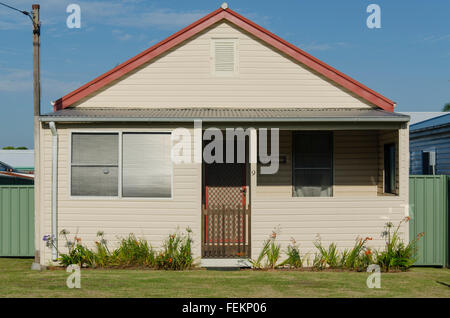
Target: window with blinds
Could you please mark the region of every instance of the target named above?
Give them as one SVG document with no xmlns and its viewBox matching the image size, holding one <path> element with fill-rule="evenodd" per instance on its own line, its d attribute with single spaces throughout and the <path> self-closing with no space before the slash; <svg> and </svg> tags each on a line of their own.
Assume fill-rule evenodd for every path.
<svg viewBox="0 0 450 318">
<path fill-rule="evenodd" d="M 331 132 L 298 132 L 293 134 L 293 196 L 300 197 L 327 197 L 332 196 L 333 164 L 332 151 L 333 153 L 333 140 Z"/>
<path fill-rule="evenodd" d="M 237 71 L 236 45 L 236 40 L 232 39 L 213 39 L 213 70 L 215 75 L 222 76 L 229 76 L 234 75 Z"/>
<path fill-rule="evenodd" d="M 93 134 L 87 133 L 72 133 L 72 139 L 71 162 L 71 196 L 118 196 L 118 178 L 119 172 L 118 137 L 118 133 L 97 133 Z"/>
<path fill-rule="evenodd" d="M 122 197 L 152 197 L 167 198 L 171 197 L 172 162 L 171 159 L 171 138 L 170 133 L 123 133 L 122 186 Z"/>
<path fill-rule="evenodd" d="M 171 133 L 130 133 L 72 133 L 71 164 L 71 196 L 124 197 L 171 198 L 172 192 Z M 121 138 L 122 142 L 118 143 Z"/>
</svg>

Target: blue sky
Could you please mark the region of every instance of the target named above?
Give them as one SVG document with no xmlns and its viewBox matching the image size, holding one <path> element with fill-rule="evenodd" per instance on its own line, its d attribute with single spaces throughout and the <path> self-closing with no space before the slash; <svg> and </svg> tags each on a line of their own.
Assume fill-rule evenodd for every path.
<svg viewBox="0 0 450 318">
<path fill-rule="evenodd" d="M 228 0 L 229 7 L 380 93 L 397 102 L 397 111 L 439 111 L 445 103 L 450 102 L 450 1 L 397 0 L 381 1 L 349 0 L 345 1 L 325 0 L 272 1 L 260 0 Z M 50 102 L 57 99 L 170 35 L 185 26 L 219 7 L 222 1 L 202 0 L 181 1 L 177 0 L 152 1 L 146 0 L 103 1 L 51 0 L 34 1 L 22 0 L 0 0 L 21 9 L 31 10 L 31 4 L 37 2 L 41 4 L 42 31 L 41 38 L 42 113 L 51 111 Z M 33 147 L 32 92 L 32 64 L 31 23 L 25 16 L 0 6 L 0 147 L 11 145 Z M 81 29 L 68 29 L 66 25 L 66 6 L 71 3 L 79 4 L 81 8 Z M 381 7 L 381 29 L 368 29 L 366 25 L 366 7 L 374 2 Z"/>
</svg>

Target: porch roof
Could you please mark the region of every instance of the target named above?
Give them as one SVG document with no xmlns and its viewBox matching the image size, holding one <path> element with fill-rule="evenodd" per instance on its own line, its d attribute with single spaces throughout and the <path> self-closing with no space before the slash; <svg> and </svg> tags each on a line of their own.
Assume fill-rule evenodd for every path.
<svg viewBox="0 0 450 318">
<path fill-rule="evenodd" d="M 204 108 L 112 108 L 67 108 L 43 115 L 39 118 L 43 122 L 49 122 L 53 121 L 58 122 L 190 122 L 199 119 L 205 122 L 322 122 L 409 122 L 409 116 L 407 115 L 376 109 L 334 108 L 222 108 L 218 107 Z"/>
</svg>

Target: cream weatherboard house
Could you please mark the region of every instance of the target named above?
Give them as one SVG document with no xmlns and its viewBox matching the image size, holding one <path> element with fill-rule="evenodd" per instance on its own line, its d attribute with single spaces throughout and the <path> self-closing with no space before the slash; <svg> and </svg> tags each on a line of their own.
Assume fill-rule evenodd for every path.
<svg viewBox="0 0 450 318">
<path fill-rule="evenodd" d="M 111 244 L 130 233 L 144 237 L 157 248 L 170 233 L 189 227 L 193 233 L 195 257 L 205 266 L 235 265 L 244 259 L 257 256 L 265 239 L 275 230 L 284 249 L 293 237 L 305 252 L 311 251 L 318 234 L 324 243 L 335 242 L 339 248 L 352 247 L 357 237 L 373 236 L 372 247 L 380 247 L 384 242 L 380 235 L 387 221 L 398 222 L 406 215 L 408 199 L 408 117 L 393 112 L 395 103 L 252 22 L 224 6 L 58 100 L 52 113 L 40 117 L 40 150 L 36 167 L 36 260 L 46 266 L 57 254 L 46 246 L 41 237 L 66 229 L 82 238 L 85 244 L 93 247 L 97 231 L 102 230 Z M 248 130 L 245 161 L 240 163 L 176 162 L 171 161 L 172 135 L 176 128 L 185 128 L 193 137 L 187 144 L 195 157 L 208 142 L 202 142 L 202 133 L 212 126 L 221 129 L 241 127 Z M 274 174 L 263 174 L 264 158 L 254 156 L 263 145 L 259 144 L 262 128 L 279 128 L 279 170 Z M 405 226 L 401 231 L 404 239 L 408 240 L 408 230 Z"/>
</svg>

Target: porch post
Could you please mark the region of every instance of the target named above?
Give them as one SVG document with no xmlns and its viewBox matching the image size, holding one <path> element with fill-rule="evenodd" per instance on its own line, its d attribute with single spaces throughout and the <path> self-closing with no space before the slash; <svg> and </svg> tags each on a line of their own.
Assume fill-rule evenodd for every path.
<svg viewBox="0 0 450 318">
<path fill-rule="evenodd" d="M 405 217 L 409 212 L 409 149 L 409 123 L 404 123 L 401 127 L 398 132 L 398 144 L 399 176 L 399 197 L 404 201 L 403 205 L 405 209 Z M 403 229 L 405 237 L 404 238 L 407 243 L 410 240 L 409 231 L 409 225 L 404 223 L 404 229 Z"/>
<path fill-rule="evenodd" d="M 201 259 L 203 251 L 202 252 L 203 245 L 202 238 L 202 234 L 204 230 L 202 226 L 202 220 L 203 216 L 202 211 L 202 180 L 203 176 L 202 157 L 202 124 L 201 120 L 195 120 L 194 122 L 192 151 L 193 149 L 193 164 L 197 170 L 196 201 L 196 205 L 198 208 L 199 213 L 197 218 L 198 222 L 195 231 L 193 228 L 194 242 L 198 242 L 194 246 L 195 248 L 194 253 L 194 257 Z"/>
<path fill-rule="evenodd" d="M 250 198 L 249 202 L 251 206 L 256 194 L 257 176 L 257 131 L 255 128 L 251 128 L 250 133 L 250 148 L 249 146 L 250 152 Z"/>
</svg>

